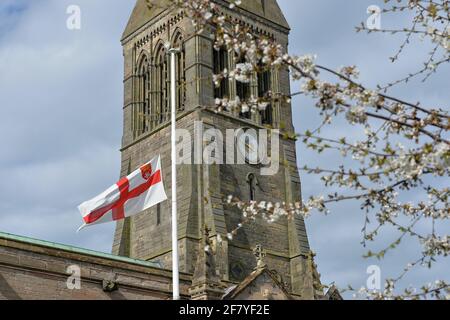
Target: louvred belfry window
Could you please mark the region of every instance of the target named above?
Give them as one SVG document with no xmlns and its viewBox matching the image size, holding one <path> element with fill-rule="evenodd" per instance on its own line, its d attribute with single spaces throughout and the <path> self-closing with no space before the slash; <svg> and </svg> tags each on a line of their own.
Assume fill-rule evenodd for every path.
<svg viewBox="0 0 450 320">
<path fill-rule="evenodd" d="M 271 125 L 273 122 L 273 110 L 272 105 L 270 99 L 271 99 L 270 95 L 271 87 L 271 74 L 270 70 L 262 70 L 257 74 L 258 84 L 258 96 L 262 103 L 266 105 L 265 109 L 260 111 L 261 123 L 267 125 Z"/>
<path fill-rule="evenodd" d="M 156 74 L 155 83 L 155 89 L 156 97 L 155 101 L 156 105 L 154 116 L 157 124 L 161 124 L 165 122 L 168 118 L 169 111 L 168 113 L 169 82 L 168 73 L 169 75 L 167 56 L 165 47 L 161 44 L 158 48 L 156 52 L 155 65 Z"/>
<path fill-rule="evenodd" d="M 137 73 L 137 79 L 135 113 L 135 134 L 138 135 L 145 133 L 149 128 L 150 120 L 149 122 L 150 110 L 149 94 L 150 86 L 150 77 L 149 62 L 147 56 L 143 55 L 138 64 Z"/>
<path fill-rule="evenodd" d="M 213 72 L 217 75 L 223 73 L 225 69 L 228 69 L 228 51 L 224 48 L 220 48 L 219 50 L 213 49 Z M 220 99 L 229 98 L 229 82 L 227 77 L 220 82 L 220 86 L 215 88 L 214 97 Z"/>
<path fill-rule="evenodd" d="M 173 47 L 180 49 L 180 53 L 176 57 L 176 71 L 177 93 L 177 111 L 181 111 L 185 109 L 186 93 L 186 79 L 185 66 L 186 68 L 185 61 L 185 48 L 182 35 L 179 31 L 174 38 Z"/>
<path fill-rule="evenodd" d="M 251 79 L 239 80 L 237 78 L 236 83 L 236 95 L 244 105 L 248 105 L 248 101 L 251 97 Z M 236 64 L 236 68 L 245 69 L 247 65 L 246 62 L 245 58 L 240 58 Z M 241 118 L 247 119 L 251 119 L 251 112 L 248 108 L 248 110 L 241 110 L 240 115 Z"/>
</svg>

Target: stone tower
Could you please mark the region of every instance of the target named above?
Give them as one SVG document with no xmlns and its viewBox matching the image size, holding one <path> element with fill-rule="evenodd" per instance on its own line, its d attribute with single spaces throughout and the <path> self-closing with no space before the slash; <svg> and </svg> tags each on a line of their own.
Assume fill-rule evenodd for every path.
<svg viewBox="0 0 450 320">
<path fill-rule="evenodd" d="M 178 84 L 177 101 L 178 109 L 177 128 L 186 129 L 194 138 L 195 124 L 202 120 L 204 131 L 214 128 L 226 135 L 226 129 L 247 128 L 259 129 L 268 126 L 293 134 L 291 106 L 287 102 L 275 101 L 264 111 L 252 113 L 226 112 L 217 114 L 211 110 L 216 97 L 246 98 L 263 94 L 269 90 L 275 93 L 290 94 L 289 72 L 285 67 L 260 74 L 255 74 L 251 83 L 245 84 L 228 81 L 215 89 L 212 80 L 213 73 L 226 67 L 230 70 L 240 61 L 231 52 L 214 50 L 211 37 L 197 33 L 189 20 L 180 12 L 167 9 L 166 1 L 160 0 L 150 8 L 145 0 L 138 0 L 132 13 L 122 39 L 124 59 L 124 126 L 122 146 L 122 177 L 157 155 L 161 155 L 166 194 L 171 195 L 170 177 L 171 173 L 168 71 L 169 66 L 164 44 L 168 42 L 182 49 L 177 62 L 177 76 Z M 272 224 L 259 220 L 241 229 L 231 242 L 226 236 L 241 222 L 242 214 L 234 208 L 228 207 L 222 200 L 230 194 L 245 200 L 266 200 L 291 203 L 301 199 L 300 177 L 296 168 L 297 158 L 294 140 L 281 135 L 279 149 L 281 160 L 279 171 L 273 176 L 262 176 L 258 165 L 243 164 L 233 165 L 182 164 L 178 168 L 178 224 L 181 271 L 194 276 L 204 245 L 203 232 L 205 224 L 211 229 L 209 235 L 215 249 L 215 264 L 217 273 L 225 283 L 240 282 L 254 270 L 256 263 L 252 250 L 258 243 L 265 248 L 267 255 L 265 259 L 268 269 L 276 271 L 288 291 L 301 298 L 310 299 L 315 297 L 315 275 L 309 258 L 311 254 L 303 219 L 298 216 L 293 220 L 282 219 Z M 166 269 L 171 269 L 171 235 L 170 200 L 158 206 L 117 224 L 113 248 L 114 254 L 156 262 Z M 275 0 L 247 0 L 234 10 L 228 9 L 227 1 L 217 0 L 223 11 L 237 22 L 252 26 L 255 31 L 271 36 L 287 49 L 288 43 L 289 25 Z M 220 245 L 215 242 L 219 234 L 224 240 Z M 193 145 L 190 153 L 197 151 Z M 189 158 L 191 154 L 180 155 Z"/>
</svg>

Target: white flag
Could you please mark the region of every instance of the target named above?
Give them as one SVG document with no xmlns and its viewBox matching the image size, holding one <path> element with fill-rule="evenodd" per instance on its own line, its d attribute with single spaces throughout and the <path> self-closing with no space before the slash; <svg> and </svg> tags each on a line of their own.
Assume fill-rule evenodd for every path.
<svg viewBox="0 0 450 320">
<path fill-rule="evenodd" d="M 166 200 L 167 198 L 162 179 L 160 156 L 158 156 L 129 175 L 121 180 L 101 194 L 94 198 L 81 204 L 78 208 L 84 220 L 84 225 L 79 229 L 92 225 L 115 221 L 123 219 L 141 212 Z"/>
</svg>

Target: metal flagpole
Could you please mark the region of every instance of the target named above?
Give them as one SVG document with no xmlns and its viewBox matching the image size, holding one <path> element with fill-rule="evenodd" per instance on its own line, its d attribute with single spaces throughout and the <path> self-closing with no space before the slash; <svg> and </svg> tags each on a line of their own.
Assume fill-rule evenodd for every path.
<svg viewBox="0 0 450 320">
<path fill-rule="evenodd" d="M 179 49 L 172 48 L 169 51 L 171 58 L 171 126 L 172 130 L 171 135 L 171 150 L 172 172 L 172 261 L 173 283 L 173 300 L 180 300 L 179 277 L 179 267 L 178 244 L 177 215 L 177 179 L 176 156 L 176 84 L 176 56 L 179 52 Z"/>
</svg>

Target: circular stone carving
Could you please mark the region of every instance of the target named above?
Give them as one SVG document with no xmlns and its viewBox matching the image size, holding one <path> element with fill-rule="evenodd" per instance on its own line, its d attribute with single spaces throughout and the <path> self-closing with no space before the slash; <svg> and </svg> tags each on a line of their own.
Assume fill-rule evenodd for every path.
<svg viewBox="0 0 450 320">
<path fill-rule="evenodd" d="M 230 272 L 232 279 L 236 280 L 241 281 L 245 279 L 245 270 L 244 265 L 240 262 L 234 262 L 230 263 Z"/>
</svg>

